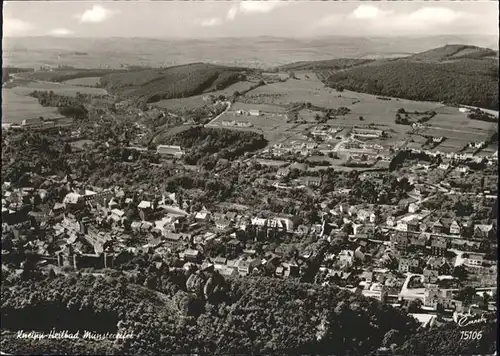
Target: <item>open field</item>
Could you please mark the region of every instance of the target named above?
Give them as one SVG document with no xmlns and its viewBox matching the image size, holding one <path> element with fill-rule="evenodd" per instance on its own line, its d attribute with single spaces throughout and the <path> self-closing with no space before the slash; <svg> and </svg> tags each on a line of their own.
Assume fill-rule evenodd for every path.
<svg viewBox="0 0 500 356">
<path fill-rule="evenodd" d="M 206 95 L 210 94 L 216 96 L 222 95 L 226 97 L 233 95 L 236 91 L 240 92 L 240 93 L 250 89 L 253 86 L 258 82 L 246 81 L 242 81 L 233 84 L 224 89 L 211 92 L 207 93 Z"/>
<path fill-rule="evenodd" d="M 37 117 L 41 116 L 45 118 L 51 118 L 60 117 L 61 115 L 57 113 L 56 108 L 47 107 L 43 107 L 39 104 L 37 99 L 29 96 L 23 91 L 18 88 L 6 89 L 2 87 L 2 123 L 11 123 L 20 124 L 24 119 Z"/>
<path fill-rule="evenodd" d="M 290 79 L 284 82 L 271 83 L 261 87 L 257 88 L 244 97 L 248 100 L 254 103 L 282 105 L 287 105 L 291 103 L 308 102 L 316 106 L 326 108 L 337 108 L 341 106 L 346 106 L 351 105 L 353 100 L 342 96 L 338 97 L 341 94 L 332 89 L 324 88 L 324 86 L 316 77 L 312 72 L 310 79 L 298 80 Z"/>
<path fill-rule="evenodd" d="M 315 117 L 316 115 L 320 115 L 320 117 L 322 116 L 322 112 L 315 111 L 307 109 L 303 109 L 298 112 L 299 116 L 299 119 L 305 120 L 309 122 L 314 123 L 316 122 Z"/>
<path fill-rule="evenodd" d="M 481 157 L 487 157 L 493 155 L 498 150 L 498 146 L 495 144 L 490 144 L 490 145 L 481 150 L 477 155 Z"/>
<path fill-rule="evenodd" d="M 247 90 L 253 85 L 255 85 L 255 83 L 247 81 L 241 81 L 233 84 L 222 90 L 207 93 L 188 97 L 184 98 L 170 99 L 162 100 L 155 103 L 156 106 L 169 110 L 177 111 L 186 109 L 191 110 L 201 107 L 205 105 L 203 98 L 204 96 L 209 95 L 217 96 L 222 95 L 226 97 L 233 95 L 235 91 L 242 91 Z"/>
<path fill-rule="evenodd" d="M 472 120 L 467 117 L 467 113 L 463 113 L 459 112 L 457 108 L 450 107 L 446 106 L 443 106 L 435 110 L 437 115 L 429 121 L 434 126 L 453 129 L 460 128 L 466 130 L 489 130 L 493 127 L 497 126 L 495 123 L 477 120 Z"/>
<path fill-rule="evenodd" d="M 197 95 L 186 98 L 161 100 L 153 104 L 161 108 L 174 111 L 191 110 L 195 110 L 193 109 L 199 108 L 205 105 L 203 98 L 204 95 Z"/>
<path fill-rule="evenodd" d="M 457 152 L 463 148 L 467 142 L 463 140 L 457 139 L 447 139 L 442 143 L 435 147 L 432 151 L 439 151 L 445 153 Z"/>
<path fill-rule="evenodd" d="M 470 142 L 474 142 L 485 141 L 488 137 L 487 131 L 475 131 L 477 132 L 470 131 L 465 128 L 449 129 L 440 128 L 436 127 L 431 127 L 426 129 L 421 132 L 423 135 L 437 137 L 442 136 L 447 138 L 447 141 L 459 140 L 465 143 Z"/>
<path fill-rule="evenodd" d="M 284 114 L 285 112 L 285 108 L 279 105 L 267 104 L 251 104 L 239 102 L 237 102 L 232 105 L 231 111 L 242 110 L 246 111 L 253 110 L 259 110 L 264 113 L 281 114 L 285 115 Z"/>
<path fill-rule="evenodd" d="M 63 83 L 68 85 L 85 86 L 89 86 L 94 87 L 98 85 L 100 81 L 100 77 L 85 77 L 87 78 L 83 78 L 71 79 L 63 82 Z"/>
<path fill-rule="evenodd" d="M 31 82 L 23 84 L 22 86 L 17 86 L 13 88 L 18 92 L 27 95 L 36 90 L 41 91 L 52 91 L 56 94 L 70 96 L 76 96 L 76 93 L 96 95 L 106 95 L 108 94 L 106 90 L 101 88 L 86 87 L 75 85 L 59 83 L 45 82 Z"/>
<path fill-rule="evenodd" d="M 263 133 L 270 142 L 269 145 L 296 139 L 317 124 L 314 118 L 316 114 L 323 116 L 321 112 L 305 109 L 299 110 L 299 119 L 307 120 L 308 124 L 300 124 L 286 123 L 285 113 L 292 103 L 310 103 L 315 106 L 335 109 L 344 106 L 352 110 L 347 114 L 327 121 L 333 127 L 371 127 L 385 130 L 389 134 L 388 138 L 369 139 L 368 143 L 394 147 L 407 142 L 414 148 L 420 148 L 426 139 L 420 135 L 443 136 L 448 139 L 434 149 L 443 152 L 455 152 L 460 150 L 469 142 L 486 140 L 494 124 L 468 119 L 466 114 L 459 112 L 457 108 L 434 102 L 421 102 L 403 99 L 390 98 L 390 100 L 382 100 L 373 95 L 348 91 L 337 92 L 333 89 L 325 88 L 313 72 L 302 71 L 294 74 L 300 79 L 290 79 L 285 82 L 271 83 L 257 88 L 244 96 L 232 105 L 231 110 L 213 123 L 216 127 L 223 121 L 247 122 L 253 124 L 251 128 L 231 127 L 240 130 L 251 130 Z M 434 111 L 438 114 L 428 122 L 430 126 L 415 133 L 411 126 L 395 124 L 396 112 L 401 108 L 410 113 Z M 159 102 L 162 107 L 170 108 L 181 105 L 190 105 L 194 107 L 203 105 L 202 96 Z M 264 114 L 258 117 L 233 115 L 236 110 L 259 110 Z M 229 91 L 246 84 L 242 82 L 228 88 Z"/>
</svg>

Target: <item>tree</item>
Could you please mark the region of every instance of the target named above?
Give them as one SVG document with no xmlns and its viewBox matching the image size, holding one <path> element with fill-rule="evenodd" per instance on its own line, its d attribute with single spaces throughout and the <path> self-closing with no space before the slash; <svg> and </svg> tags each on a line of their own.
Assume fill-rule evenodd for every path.
<svg viewBox="0 0 500 356">
<path fill-rule="evenodd" d="M 464 266 L 462 265 L 460 265 L 453 268 L 452 276 L 456 278 L 461 281 L 464 281 L 467 277 L 467 272 Z"/>
<path fill-rule="evenodd" d="M 421 308 L 423 304 L 421 300 L 419 299 L 414 299 L 408 303 L 408 313 L 415 313 L 421 310 Z"/>
<path fill-rule="evenodd" d="M 70 144 L 66 143 L 64 146 L 64 153 L 69 154 L 67 153 L 72 153 L 72 148 Z"/>
<path fill-rule="evenodd" d="M 468 286 L 467 287 L 460 289 L 458 293 L 457 294 L 457 300 L 461 300 L 462 301 L 467 305 L 470 305 L 468 304 L 472 303 L 473 298 L 476 293 L 476 292 L 475 288 Z"/>
</svg>

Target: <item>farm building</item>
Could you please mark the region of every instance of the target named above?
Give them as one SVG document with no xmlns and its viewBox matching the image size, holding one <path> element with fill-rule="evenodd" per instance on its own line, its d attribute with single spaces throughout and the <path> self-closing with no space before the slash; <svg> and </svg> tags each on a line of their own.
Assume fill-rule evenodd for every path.
<svg viewBox="0 0 500 356">
<path fill-rule="evenodd" d="M 250 110 L 249 111 L 249 115 L 252 116 L 260 116 L 261 114 L 260 110 L 252 109 Z"/>
<path fill-rule="evenodd" d="M 383 135 L 383 130 L 366 128 L 353 128 L 351 134 L 352 132 L 352 136 L 357 137 L 355 136 L 362 137 L 379 137 Z"/>
<path fill-rule="evenodd" d="M 36 127 L 43 126 L 44 122 L 43 118 L 41 117 L 37 118 L 33 118 L 25 119 L 22 121 L 22 126 Z"/>
<path fill-rule="evenodd" d="M 157 153 L 161 155 L 171 156 L 176 157 L 180 157 L 184 155 L 184 151 L 182 150 L 180 146 L 164 145 L 158 145 L 157 148 Z"/>
</svg>

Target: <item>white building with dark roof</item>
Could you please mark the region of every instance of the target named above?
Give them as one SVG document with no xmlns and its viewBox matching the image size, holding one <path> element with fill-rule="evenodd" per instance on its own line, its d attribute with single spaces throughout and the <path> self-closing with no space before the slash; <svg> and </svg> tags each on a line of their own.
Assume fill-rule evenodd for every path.
<svg viewBox="0 0 500 356">
<path fill-rule="evenodd" d="M 158 145 L 157 148 L 157 153 L 161 155 L 177 157 L 182 157 L 185 153 L 181 148 L 180 146 L 168 145 Z"/>
</svg>

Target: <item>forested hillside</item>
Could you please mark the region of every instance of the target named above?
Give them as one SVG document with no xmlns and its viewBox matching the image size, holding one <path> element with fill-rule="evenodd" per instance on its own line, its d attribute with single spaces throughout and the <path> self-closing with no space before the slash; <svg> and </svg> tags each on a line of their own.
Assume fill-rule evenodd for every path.
<svg viewBox="0 0 500 356">
<path fill-rule="evenodd" d="M 112 354 L 150 355 L 161 349 L 164 353 L 194 352 L 231 354 L 238 353 L 293 353 L 366 354 L 379 348 L 387 332 L 393 329 L 399 330 L 403 339 L 416 331 L 416 322 L 399 311 L 373 300 L 331 287 L 321 287 L 303 283 L 282 281 L 268 278 L 254 278 L 227 280 L 228 286 L 220 291 L 218 299 L 196 292 L 197 280 L 191 278 L 172 297 L 149 290 L 136 284 L 139 279 L 121 277 L 117 279 L 76 275 L 64 277 L 59 276 L 39 281 L 27 281 L 2 287 L 2 328 L 11 332 L 4 332 L 1 343 L 2 351 L 26 354 L 34 353 L 62 352 L 72 354 Z M 71 332 L 87 330 L 104 333 L 134 333 L 134 338 L 123 341 L 93 342 L 81 340 L 77 343 L 66 340 L 30 341 L 16 338 L 12 332 L 29 329 L 49 333 L 56 317 Z M 38 324 L 29 324 L 35 314 Z M 144 284 L 151 284 L 150 275 Z M 207 279 L 199 276 L 201 284 Z"/>
<path fill-rule="evenodd" d="M 131 98 L 141 101 L 150 103 L 165 99 L 179 98 L 191 96 L 214 90 L 220 90 L 234 83 L 245 79 L 243 70 L 239 68 L 232 68 L 200 63 L 196 63 L 162 69 L 154 69 L 111 74 L 101 78 L 101 84 L 109 91 L 126 98 Z"/>
<path fill-rule="evenodd" d="M 32 68 L 26 68 L 8 67 L 2 67 L 2 83 L 4 83 L 8 82 L 11 78 L 11 74 L 21 73 L 26 72 L 34 72 L 34 69 Z"/>
<path fill-rule="evenodd" d="M 498 56 L 498 52 L 491 49 L 473 46 L 454 44 L 456 45 L 447 45 L 442 47 L 436 48 L 407 57 L 407 59 L 415 61 L 434 61 L 439 62 L 448 60 L 465 59 L 472 59 L 493 58 Z"/>
<path fill-rule="evenodd" d="M 378 65 L 361 66 L 337 72 L 331 72 L 326 76 L 324 72 L 319 75 L 329 87 L 344 88 L 350 90 L 384 96 L 388 96 L 425 101 L 434 101 L 475 106 L 485 108 L 498 110 L 498 61 L 493 59 L 462 59 L 457 61 L 436 63 L 420 62 L 403 59 L 392 61 L 386 61 Z"/>
<path fill-rule="evenodd" d="M 338 58 L 340 59 L 325 60 L 315 61 L 305 61 L 287 64 L 276 69 L 280 71 L 297 70 L 306 70 L 326 68 L 335 70 L 349 68 L 354 67 L 360 65 L 367 64 L 375 60 L 364 59 Z"/>
<path fill-rule="evenodd" d="M 262 277 L 225 279 L 216 272 L 196 273 L 187 278 L 188 271 L 168 272 L 148 268 L 148 273 L 99 276 L 70 274 L 27 280 L 25 275 L 21 277 L 3 272 L 1 301 L 2 313 L 2 339 L 0 344 L 3 351 L 19 354 L 45 353 L 154 355 L 159 349 L 165 354 L 177 353 L 246 354 L 250 353 L 368 355 L 383 347 L 390 347 L 391 354 L 406 355 L 485 354 L 494 351 L 494 323 L 480 326 L 484 333 L 482 340 L 472 342 L 460 340 L 460 330 L 455 327 L 440 327 L 422 331 L 413 318 L 376 300 L 336 288 Z M 100 341 L 57 339 L 35 340 L 16 338 L 16 332 L 23 329 L 49 333 L 56 320 L 57 324 L 72 333 L 85 331 L 117 333 L 133 335 L 130 339 Z"/>
</svg>

